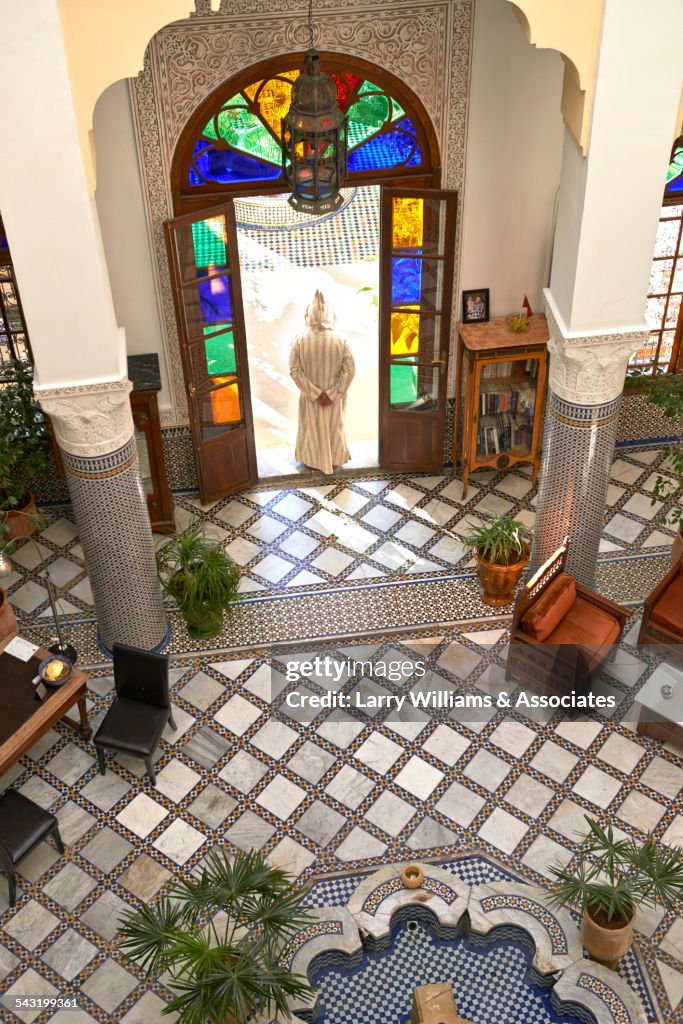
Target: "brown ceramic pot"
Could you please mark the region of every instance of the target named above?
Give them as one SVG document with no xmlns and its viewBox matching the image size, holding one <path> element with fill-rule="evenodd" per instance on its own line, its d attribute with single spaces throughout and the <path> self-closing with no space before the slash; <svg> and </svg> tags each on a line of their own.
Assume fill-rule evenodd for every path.
<svg viewBox="0 0 683 1024">
<path fill-rule="evenodd" d="M 486 605 L 497 607 L 509 605 L 513 600 L 515 587 L 521 578 L 530 556 L 530 548 L 525 545 L 525 555 L 520 561 L 509 565 L 500 565 L 485 560 L 475 551 L 475 558 L 482 591 L 481 598 Z"/>
<path fill-rule="evenodd" d="M 680 526 L 674 540 L 671 553 L 671 562 L 672 566 L 678 562 L 683 554 L 683 532 Z"/>
<path fill-rule="evenodd" d="M 32 527 L 32 520 L 37 514 L 37 508 L 34 495 L 29 491 L 29 501 L 23 506 L 11 510 L 6 513 L 8 529 L 5 539 L 10 540 L 30 537 L 34 531 Z"/>
<path fill-rule="evenodd" d="M 18 627 L 15 615 L 5 590 L 0 587 L 0 640 L 4 639 L 12 633 L 18 632 Z"/>
<path fill-rule="evenodd" d="M 422 884 L 424 880 L 423 869 L 418 865 L 413 864 L 405 866 L 401 874 L 401 881 L 404 887 L 410 889 L 419 888 Z"/>
<path fill-rule="evenodd" d="M 588 910 L 584 913 L 581 929 L 581 939 L 585 948 L 593 959 L 613 970 L 622 956 L 626 953 L 633 943 L 634 929 L 636 914 L 635 908 L 631 920 L 625 925 L 618 927 L 604 927 L 596 922 Z"/>
</svg>

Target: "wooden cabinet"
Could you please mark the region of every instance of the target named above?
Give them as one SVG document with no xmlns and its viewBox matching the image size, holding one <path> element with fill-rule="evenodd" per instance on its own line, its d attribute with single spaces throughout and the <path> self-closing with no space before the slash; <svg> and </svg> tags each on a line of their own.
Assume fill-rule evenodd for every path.
<svg viewBox="0 0 683 1024">
<path fill-rule="evenodd" d="M 157 532 L 170 533 L 174 530 L 173 502 L 167 479 L 164 461 L 156 391 L 132 391 L 130 396 L 142 482 L 147 501 L 152 529 Z"/>
<path fill-rule="evenodd" d="M 486 323 L 474 324 L 458 323 L 453 464 L 461 469 L 464 498 L 467 492 L 469 474 L 479 467 L 503 469 L 522 461 L 533 464 L 532 480 L 535 484 L 540 466 L 540 449 L 547 378 L 547 351 L 548 331 L 545 317 L 541 314 L 530 317 L 528 332 L 515 333 L 507 326 L 505 318 L 496 318 Z"/>
</svg>

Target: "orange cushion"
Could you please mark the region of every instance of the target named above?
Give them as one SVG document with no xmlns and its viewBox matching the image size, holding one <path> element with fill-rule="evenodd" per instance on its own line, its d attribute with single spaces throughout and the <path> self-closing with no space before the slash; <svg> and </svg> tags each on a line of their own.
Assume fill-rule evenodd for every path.
<svg viewBox="0 0 683 1024">
<path fill-rule="evenodd" d="M 671 632 L 678 634 L 683 633 L 683 573 L 679 572 L 668 585 L 657 601 L 652 610 L 650 617 L 652 622 L 661 626 Z"/>
<path fill-rule="evenodd" d="M 543 642 L 557 626 L 569 611 L 576 598 L 575 580 L 566 573 L 560 573 L 541 594 L 531 607 L 526 611 L 521 620 L 521 626 L 524 632 L 539 642 Z"/>
<path fill-rule="evenodd" d="M 573 644 L 588 649 L 616 643 L 620 634 L 620 623 L 612 614 L 578 595 L 571 608 L 563 619 L 547 638 L 547 644 Z"/>
</svg>

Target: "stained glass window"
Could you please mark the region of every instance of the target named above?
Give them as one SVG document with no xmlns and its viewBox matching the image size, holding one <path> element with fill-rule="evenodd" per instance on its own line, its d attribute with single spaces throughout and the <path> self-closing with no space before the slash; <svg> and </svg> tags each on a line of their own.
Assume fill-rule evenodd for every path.
<svg viewBox="0 0 683 1024">
<path fill-rule="evenodd" d="M 194 146 L 186 179 L 190 186 L 248 184 L 260 181 L 273 181 L 281 178 L 280 120 L 290 107 L 292 86 L 299 74 L 298 70 L 288 69 L 270 78 L 254 82 L 226 100 L 207 122 Z M 382 88 L 359 76 L 348 72 L 328 72 L 335 81 L 340 108 L 348 115 L 348 169 L 350 174 L 401 167 L 420 168 L 424 162 L 416 127 L 399 102 Z"/>
<path fill-rule="evenodd" d="M 14 360 L 31 362 L 31 355 L 28 338 L 25 326 L 7 238 L 0 219 L 0 379 L 8 379 L 12 374 L 12 364 Z"/>
<path fill-rule="evenodd" d="M 630 360 L 629 367 L 641 373 L 662 372 L 676 372 L 681 362 L 683 327 L 683 135 L 675 142 L 666 176 L 663 205 L 656 238 L 645 315 L 650 332 L 641 347 Z"/>
</svg>

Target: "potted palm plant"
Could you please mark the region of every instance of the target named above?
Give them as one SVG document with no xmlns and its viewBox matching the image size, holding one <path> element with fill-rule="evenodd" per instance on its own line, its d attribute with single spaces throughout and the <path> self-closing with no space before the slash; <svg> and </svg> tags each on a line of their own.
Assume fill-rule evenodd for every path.
<svg viewBox="0 0 683 1024">
<path fill-rule="evenodd" d="M 661 904 L 666 910 L 672 910 L 683 900 L 683 848 L 658 846 L 650 835 L 643 842 L 632 838 L 616 839 L 610 823 L 605 831 L 590 816 L 585 816 L 590 830 L 577 869 L 555 866 L 550 869 L 555 877 L 550 901 L 552 905 L 569 907 L 582 913 L 581 937 L 585 948 L 593 958 L 612 968 L 631 946 L 637 906 Z"/>
<path fill-rule="evenodd" d="M 153 976 L 166 972 L 171 976 L 167 984 L 176 995 L 164 1012 L 178 1014 L 179 1024 L 243 1024 L 252 1012 L 290 1016 L 287 1000 L 311 994 L 305 977 L 292 973 L 281 963 L 282 955 L 294 935 L 312 921 L 301 908 L 307 890 L 292 888 L 292 880 L 286 873 L 267 864 L 262 854 L 252 851 L 230 859 L 225 851 L 209 853 L 198 879 L 177 878 L 154 907 L 144 904 L 125 913 L 121 920 L 122 950 Z"/>
<path fill-rule="evenodd" d="M 482 513 L 483 520 L 481 524 L 472 525 L 463 541 L 474 549 L 477 568 L 482 591 L 482 600 L 485 604 L 498 607 L 510 604 L 513 599 L 514 590 L 529 560 L 530 554 L 531 531 L 522 523 L 507 516 Z"/>
<path fill-rule="evenodd" d="M 49 451 L 50 437 L 45 417 L 34 397 L 32 368 L 23 362 L 13 361 L 7 370 L 7 375 L 0 384 L 0 541 L 29 536 L 37 527 L 39 521 L 34 498 L 29 486 L 31 480 L 48 470 L 50 463 Z"/>
<path fill-rule="evenodd" d="M 238 593 L 240 571 L 238 567 L 215 539 L 211 538 L 201 525 L 172 537 L 157 553 L 157 566 L 162 585 L 178 605 L 184 617 L 188 631 L 194 638 L 204 638 L 217 635 L 221 631 L 224 612 L 229 611 Z"/>
</svg>

